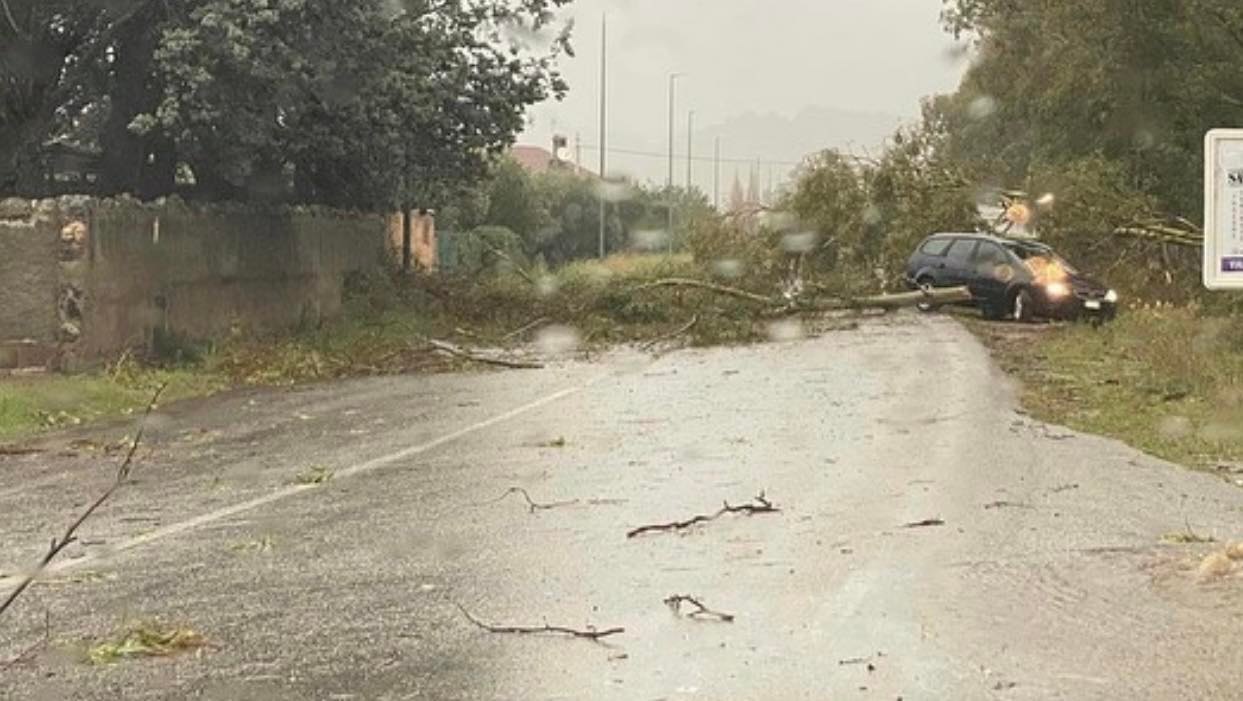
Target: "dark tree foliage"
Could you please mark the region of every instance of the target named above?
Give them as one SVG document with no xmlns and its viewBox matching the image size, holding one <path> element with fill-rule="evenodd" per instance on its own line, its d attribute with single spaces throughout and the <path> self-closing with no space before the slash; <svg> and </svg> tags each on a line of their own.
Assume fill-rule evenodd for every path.
<svg viewBox="0 0 1243 701">
<path fill-rule="evenodd" d="M 564 93 L 566 87 L 556 68 L 557 56 L 569 51 L 568 27 L 554 27 L 554 11 L 570 0 L 0 0 L 0 193 L 43 194 L 53 187 L 45 175 L 58 167 L 50 158 L 67 150 L 88 158 L 98 192 L 131 192 L 150 198 L 179 190 L 208 199 L 270 200 L 376 209 L 415 204 L 434 206 L 484 174 L 490 162 L 521 131 L 527 106 Z"/>
</svg>

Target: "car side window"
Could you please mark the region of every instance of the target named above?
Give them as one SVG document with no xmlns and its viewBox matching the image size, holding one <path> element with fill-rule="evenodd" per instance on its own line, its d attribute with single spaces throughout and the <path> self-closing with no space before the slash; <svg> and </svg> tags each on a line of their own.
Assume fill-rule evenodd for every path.
<svg viewBox="0 0 1243 701">
<path fill-rule="evenodd" d="M 968 264 L 971 259 L 972 255 L 977 243 L 975 240 L 967 239 L 956 239 L 947 252 L 947 256 L 952 262 L 964 266 Z"/>
<path fill-rule="evenodd" d="M 920 249 L 923 254 L 934 256 L 944 256 L 952 243 L 952 239 L 945 239 L 930 239 Z"/>
<path fill-rule="evenodd" d="M 999 265 L 1009 263 L 1008 258 L 1003 250 L 996 244 L 989 242 L 981 242 L 975 255 L 975 259 L 978 264 Z"/>
</svg>

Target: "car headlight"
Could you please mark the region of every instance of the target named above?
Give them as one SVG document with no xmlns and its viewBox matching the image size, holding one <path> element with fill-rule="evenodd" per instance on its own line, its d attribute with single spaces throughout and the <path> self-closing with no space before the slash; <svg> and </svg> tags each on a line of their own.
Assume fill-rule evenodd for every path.
<svg viewBox="0 0 1243 701">
<path fill-rule="evenodd" d="M 1045 285 L 1045 290 L 1048 297 L 1053 298 L 1061 298 L 1070 295 L 1071 291 L 1070 287 L 1066 283 L 1060 282 L 1052 282 Z"/>
<path fill-rule="evenodd" d="M 1114 289 L 1109 289 L 1104 297 L 1104 301 L 1108 303 L 1117 303 L 1118 299 L 1118 294 Z"/>
</svg>

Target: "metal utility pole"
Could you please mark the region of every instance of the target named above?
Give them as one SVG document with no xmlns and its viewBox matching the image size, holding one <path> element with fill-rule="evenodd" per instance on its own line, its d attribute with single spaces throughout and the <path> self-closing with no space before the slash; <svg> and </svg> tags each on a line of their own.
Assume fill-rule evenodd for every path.
<svg viewBox="0 0 1243 701">
<path fill-rule="evenodd" d="M 606 136 L 607 124 L 607 14 L 603 14 L 602 19 L 602 37 L 600 73 L 600 128 L 599 139 L 600 153 L 599 176 L 601 180 L 600 186 L 598 249 L 599 256 L 602 260 L 606 254 L 605 232 L 606 228 L 606 190 L 604 180 L 606 176 L 607 158 L 607 140 Z"/>
<path fill-rule="evenodd" d="M 673 193 L 674 159 L 675 121 L 676 95 L 676 80 L 683 74 L 677 73 L 671 73 L 669 77 L 669 95 L 668 100 L 669 116 L 669 138 L 667 188 L 667 234 L 668 250 L 672 253 L 674 226 L 674 204 Z"/>
<path fill-rule="evenodd" d="M 713 180 L 714 186 L 714 208 L 720 210 L 720 176 L 721 154 L 720 152 L 721 140 L 719 136 L 714 140 L 714 176 Z"/>
<path fill-rule="evenodd" d="M 688 194 L 691 190 L 693 185 L 692 176 L 692 167 L 693 159 L 692 155 L 693 145 L 693 135 L 695 112 L 693 109 L 688 112 L 687 137 L 687 155 L 686 159 L 687 169 L 686 187 Z"/>
</svg>

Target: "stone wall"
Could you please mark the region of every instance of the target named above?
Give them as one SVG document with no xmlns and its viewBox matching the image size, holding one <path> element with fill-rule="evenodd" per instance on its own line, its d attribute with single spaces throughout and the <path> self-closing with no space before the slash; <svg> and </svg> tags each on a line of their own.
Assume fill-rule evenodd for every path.
<svg viewBox="0 0 1243 701">
<path fill-rule="evenodd" d="M 341 212 L 318 208 L 261 208 L 189 205 L 175 200 L 148 205 L 129 200 L 59 199 L 32 203 L 5 201 L 14 215 L 0 218 L 0 286 L 5 292 L 0 312 L 0 368 L 4 368 L 5 347 L 24 349 L 25 362 L 9 355 L 9 366 L 31 364 L 30 358 L 49 366 L 70 367 L 90 363 L 130 349 L 151 350 L 158 340 L 197 341 L 221 338 L 230 334 L 261 334 L 315 325 L 340 313 L 345 279 L 349 273 L 377 270 L 383 265 L 388 226 L 384 216 Z"/>
<path fill-rule="evenodd" d="M 433 271 L 439 268 L 439 250 L 434 213 L 428 210 L 411 210 L 403 214 L 399 212 L 388 217 L 386 250 L 389 258 L 397 267 L 402 267 L 402 258 L 405 251 L 404 237 L 405 225 L 403 216 L 409 219 L 410 227 L 411 244 L 409 269 L 423 271 Z"/>
</svg>

